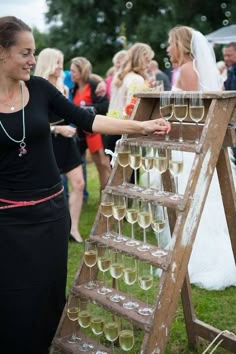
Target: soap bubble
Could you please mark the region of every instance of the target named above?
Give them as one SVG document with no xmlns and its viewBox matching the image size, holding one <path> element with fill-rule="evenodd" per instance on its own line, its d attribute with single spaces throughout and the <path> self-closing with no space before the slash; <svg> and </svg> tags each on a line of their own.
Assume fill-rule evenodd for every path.
<svg viewBox="0 0 236 354">
<path fill-rule="evenodd" d="M 131 8 L 132 10 L 133 4 L 132 2 L 131 2 L 127 2 L 126 4 L 126 8 L 130 10 Z"/>
<path fill-rule="evenodd" d="M 202 17 L 201 15 L 201 21 L 205 22 L 207 19 L 207 17 L 203 15 Z"/>
<path fill-rule="evenodd" d="M 229 21 L 227 20 L 223 20 L 222 24 L 225 26 L 227 26 L 229 23 Z"/>
</svg>

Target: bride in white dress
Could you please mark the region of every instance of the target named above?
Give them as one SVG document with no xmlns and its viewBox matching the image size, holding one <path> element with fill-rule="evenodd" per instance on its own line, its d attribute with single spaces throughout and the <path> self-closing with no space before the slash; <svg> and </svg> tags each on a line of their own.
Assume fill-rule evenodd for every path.
<svg viewBox="0 0 236 354">
<path fill-rule="evenodd" d="M 211 184 L 208 195 L 202 215 L 190 260 L 188 269 L 191 283 L 203 288 L 210 290 L 221 290 L 229 286 L 236 286 L 236 267 L 225 217 L 218 179 L 215 171 Z M 222 90 L 223 86 L 216 65 L 214 52 L 203 35 L 199 32 L 184 26 L 174 27 L 170 32 L 167 51 L 172 62 L 180 67 L 180 73 L 174 89 L 186 91 L 211 91 Z M 192 164 L 193 158 L 193 153 L 184 153 L 184 172 L 179 178 L 179 192 L 183 193 L 188 179 Z"/>
</svg>

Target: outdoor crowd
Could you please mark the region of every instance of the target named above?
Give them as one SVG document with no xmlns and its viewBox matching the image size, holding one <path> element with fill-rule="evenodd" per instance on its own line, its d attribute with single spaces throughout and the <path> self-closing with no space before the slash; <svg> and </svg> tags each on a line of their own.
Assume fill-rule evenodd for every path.
<svg viewBox="0 0 236 354">
<path fill-rule="evenodd" d="M 105 154 L 105 148 L 115 152 L 116 142 L 126 133 L 162 136 L 170 132 L 171 126 L 169 122 L 161 118 L 141 122 L 124 118 L 124 109 L 136 92 L 146 87 L 153 87 L 162 79 L 164 90 L 189 91 L 207 91 L 236 90 L 236 43 L 230 43 L 223 48 L 222 57 L 225 67 L 221 75 L 217 67 L 213 49 L 200 32 L 186 26 L 177 26 L 169 31 L 167 52 L 174 69 L 168 74 L 160 70 L 153 49 L 146 43 L 136 43 L 115 54 L 104 78 L 93 72 L 91 63 L 87 58 L 79 56 L 71 59 L 70 70 L 63 71 L 63 54 L 58 48 L 44 48 L 35 59 L 35 41 L 30 27 L 21 20 L 11 16 L 0 17 L 0 257 L 1 261 L 0 304 L 1 311 L 0 336 L 2 352 L 18 354 L 46 354 L 56 330 L 65 304 L 68 241 L 69 237 L 78 242 L 83 242 L 79 229 L 81 209 L 84 201 L 89 197 L 86 185 L 86 158 L 88 150 L 98 172 L 100 191 L 104 189 L 111 172 L 110 156 Z M 202 286 L 211 289 L 221 289 L 236 284 L 236 273 L 232 250 L 229 245 L 223 257 L 225 272 L 216 285 Z M 229 237 L 227 231 L 219 231 L 216 218 L 211 222 L 216 228 L 220 239 L 213 242 L 221 247 Z M 202 62 L 199 53 L 203 49 L 209 60 Z M 212 275 L 205 270 L 206 282 L 212 281 Z M 209 261 L 215 252 L 207 249 Z M 210 236 L 205 233 L 205 237 L 209 241 Z M 215 267 L 215 258 L 211 262 Z"/>
</svg>

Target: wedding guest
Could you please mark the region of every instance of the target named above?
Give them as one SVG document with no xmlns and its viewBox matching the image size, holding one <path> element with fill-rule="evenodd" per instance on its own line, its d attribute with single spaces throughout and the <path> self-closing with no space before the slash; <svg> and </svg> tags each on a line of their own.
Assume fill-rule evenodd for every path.
<svg viewBox="0 0 236 354">
<path fill-rule="evenodd" d="M 1 263 L 0 302 L 0 340 L 2 353 L 33 354 L 48 354 L 48 348 L 57 328 L 65 303 L 65 291 L 67 271 L 67 257 L 68 239 L 70 232 L 70 218 L 52 145 L 50 127 L 54 114 L 64 118 L 66 124 L 72 123 L 86 131 L 104 134 L 121 134 L 130 133 L 164 135 L 170 130 L 170 125 L 161 119 L 142 121 L 118 120 L 99 115 L 95 116 L 70 102 L 58 89 L 47 80 L 40 77 L 30 75 L 32 68 L 35 64 L 35 42 L 31 28 L 18 18 L 11 16 L 0 17 L 0 214 L 0 259 Z"/>
<path fill-rule="evenodd" d="M 168 75 L 159 69 L 159 65 L 157 61 L 156 60 L 152 60 L 149 65 L 148 68 L 148 73 L 149 75 L 153 75 L 155 80 L 161 80 L 163 81 L 164 91 L 168 91 L 171 90 L 171 84 Z"/>
<path fill-rule="evenodd" d="M 71 229 L 70 234 L 73 239 L 78 242 L 82 242 L 82 238 L 78 229 L 83 199 L 84 182 L 81 161 L 81 156 L 73 137 L 76 132 L 76 128 L 69 125 L 65 125 L 64 117 L 58 117 L 52 113 L 52 117 L 54 121 L 51 126 L 53 147 L 57 163 L 60 173 L 66 175 L 69 181 L 71 189 L 68 198 L 71 221 Z M 45 48 L 38 54 L 34 75 L 42 77 L 46 79 L 65 95 L 68 99 L 68 88 L 63 83 L 63 79 L 62 74 L 64 57 L 62 52 L 54 48 Z"/>
<path fill-rule="evenodd" d="M 115 74 L 120 68 L 124 61 L 126 60 L 127 56 L 127 51 L 123 49 L 123 50 L 118 51 L 113 57 L 112 59 L 113 67 L 110 68 L 108 72 L 105 80 L 106 84 L 106 93 L 108 98 L 110 99 L 111 95 L 111 83 L 113 78 Z"/>
<path fill-rule="evenodd" d="M 83 107 L 92 106 L 96 113 L 101 114 L 107 114 L 108 100 L 106 96 L 100 97 L 96 95 L 96 89 L 98 82 L 90 79 L 90 77 L 92 70 L 92 65 L 85 57 L 76 57 L 71 60 L 71 78 L 74 83 L 74 86 L 72 90 L 72 99 L 75 104 Z M 104 152 L 104 147 L 101 134 L 94 133 L 92 134 L 86 131 L 78 130 L 78 144 L 81 154 L 85 156 L 86 149 L 89 149 L 92 159 L 96 166 L 98 172 L 100 183 L 100 190 L 104 189 L 110 175 L 111 170 L 108 156 Z"/>
</svg>

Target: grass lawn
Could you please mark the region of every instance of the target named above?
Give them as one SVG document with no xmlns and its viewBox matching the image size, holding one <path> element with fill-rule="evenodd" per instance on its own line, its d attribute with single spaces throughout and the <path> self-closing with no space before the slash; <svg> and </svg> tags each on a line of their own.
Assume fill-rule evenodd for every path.
<svg viewBox="0 0 236 354">
<path fill-rule="evenodd" d="M 223 291 L 208 291 L 200 289 L 196 287 L 192 287 L 192 291 L 194 308 L 197 318 L 205 322 L 222 330 L 226 330 L 236 333 L 236 296 L 235 287 L 228 288 Z M 188 347 L 183 314 L 180 300 L 179 305 L 172 326 L 168 344 L 166 350 L 165 354 L 173 354 L 202 353 L 207 347 L 209 343 L 200 338 L 198 349 L 192 352 Z M 99 191 L 98 178 L 96 169 L 92 163 L 87 165 L 88 171 L 88 188 L 90 196 L 87 204 L 83 207 L 80 224 L 80 231 L 84 239 L 88 237 L 96 215 L 99 202 Z M 83 246 L 74 242 L 69 242 L 69 249 L 68 273 L 67 290 L 68 294 L 79 266 L 83 253 Z M 138 329 L 135 334 L 136 344 L 134 348 L 128 353 L 132 354 L 139 353 L 139 344 L 142 339 L 143 332 Z M 143 295 L 142 291 L 135 285 L 133 291 L 136 297 L 141 299 Z M 155 295 L 155 290 L 154 288 L 149 291 L 149 298 L 151 302 Z M 219 347 L 214 353 L 223 354 L 230 353 Z M 125 290 L 125 286 L 121 284 L 121 289 Z"/>
</svg>

